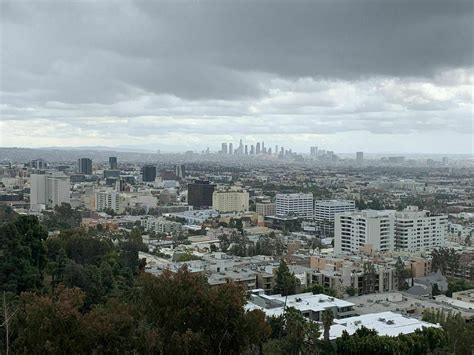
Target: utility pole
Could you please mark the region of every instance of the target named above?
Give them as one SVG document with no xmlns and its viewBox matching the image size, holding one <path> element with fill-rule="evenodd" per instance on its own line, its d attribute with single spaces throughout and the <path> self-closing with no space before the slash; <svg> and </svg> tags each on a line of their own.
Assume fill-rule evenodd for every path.
<svg viewBox="0 0 474 355">
<path fill-rule="evenodd" d="M 0 325 L 5 327 L 5 342 L 6 346 L 5 353 L 7 355 L 9 355 L 9 324 L 11 319 L 14 315 L 16 312 L 16 310 L 10 314 L 9 314 L 7 305 L 6 300 L 6 295 L 4 291 L 3 293 L 3 302 L 4 318 L 4 322 Z"/>
</svg>

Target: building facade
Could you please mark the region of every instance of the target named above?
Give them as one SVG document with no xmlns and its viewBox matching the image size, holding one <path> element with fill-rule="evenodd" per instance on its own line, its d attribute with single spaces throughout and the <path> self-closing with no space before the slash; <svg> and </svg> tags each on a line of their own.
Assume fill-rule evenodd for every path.
<svg viewBox="0 0 474 355">
<path fill-rule="evenodd" d="M 249 192 L 245 191 L 227 190 L 229 191 L 213 191 L 213 199 L 212 208 L 222 213 L 229 212 L 244 212 L 248 211 L 249 207 Z"/>
<path fill-rule="evenodd" d="M 329 235 L 333 235 L 334 231 L 335 215 L 338 213 L 351 212 L 355 212 L 355 202 L 351 200 L 316 200 L 314 206 L 314 219 L 317 225 L 325 234 Z"/>
<path fill-rule="evenodd" d="M 395 213 L 395 248 L 412 252 L 423 251 L 428 251 L 434 248 L 443 246 L 447 235 L 448 216 L 434 216 L 429 213 L 431 212 L 424 210 L 420 212 L 416 206 L 409 206 L 403 211 Z"/>
<path fill-rule="evenodd" d="M 260 203 L 256 203 L 256 213 L 262 216 L 272 216 L 276 214 L 276 205 L 275 203 L 267 202 L 258 202 Z"/>
<path fill-rule="evenodd" d="M 70 203 L 70 178 L 59 171 L 54 173 L 42 174 L 32 174 L 30 178 L 30 208 L 33 210 L 41 209 L 40 205 L 44 205 L 45 208 L 52 208 L 63 203 Z"/>
<path fill-rule="evenodd" d="M 156 166 L 152 165 L 144 165 L 142 169 L 142 181 L 145 182 L 154 182 L 156 178 L 157 170 L 156 171 Z"/>
<path fill-rule="evenodd" d="M 78 161 L 78 172 L 85 175 L 91 175 L 92 173 L 92 160 L 88 158 L 79 158 Z"/>
<path fill-rule="evenodd" d="M 188 184 L 188 205 L 192 206 L 196 208 L 208 207 L 212 206 L 213 202 L 213 196 L 215 185 L 209 183 L 209 181 L 196 181 L 193 183 Z"/>
<path fill-rule="evenodd" d="M 313 218 L 313 193 L 306 194 L 302 193 L 294 193 L 290 194 L 276 194 L 276 215 L 286 215 L 295 216 L 303 218 Z"/>
<path fill-rule="evenodd" d="M 336 253 L 347 252 L 357 253 L 364 247 L 371 246 L 372 250 L 383 252 L 389 251 L 394 249 L 394 243 L 395 239 L 394 234 L 395 216 L 392 210 L 383 211 L 371 210 L 366 210 L 359 212 L 349 212 L 336 214 L 335 221 L 335 229 L 334 248 Z"/>
</svg>

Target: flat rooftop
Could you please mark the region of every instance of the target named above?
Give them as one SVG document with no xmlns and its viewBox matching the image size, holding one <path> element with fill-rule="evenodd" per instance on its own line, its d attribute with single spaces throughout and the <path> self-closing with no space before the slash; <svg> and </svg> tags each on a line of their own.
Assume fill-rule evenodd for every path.
<svg viewBox="0 0 474 355">
<path fill-rule="evenodd" d="M 439 328 L 440 326 L 396 313 L 389 311 L 385 312 L 373 313 L 342 319 L 335 319 L 334 324 L 330 329 L 330 339 L 334 339 L 339 338 L 344 330 L 350 335 L 354 334 L 357 330 L 363 326 L 369 329 L 375 330 L 381 336 L 390 336 L 394 337 L 403 334 L 410 334 L 424 327 L 430 327 Z"/>
</svg>

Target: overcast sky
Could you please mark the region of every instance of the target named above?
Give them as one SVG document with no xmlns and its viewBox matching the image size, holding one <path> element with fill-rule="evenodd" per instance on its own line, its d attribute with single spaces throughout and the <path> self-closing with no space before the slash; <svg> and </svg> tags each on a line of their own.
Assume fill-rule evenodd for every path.
<svg viewBox="0 0 474 355">
<path fill-rule="evenodd" d="M 473 2 L 452 0 L 294 1 L 128 1 L 10 1 L 0 0 L 0 49 L 0 145 L 27 147 L 52 146 L 140 146 L 165 150 L 218 149 L 222 141 L 237 143 L 241 137 L 248 145 L 263 139 L 267 145 L 280 144 L 306 153 L 311 145 L 340 152 L 473 153 Z"/>
</svg>

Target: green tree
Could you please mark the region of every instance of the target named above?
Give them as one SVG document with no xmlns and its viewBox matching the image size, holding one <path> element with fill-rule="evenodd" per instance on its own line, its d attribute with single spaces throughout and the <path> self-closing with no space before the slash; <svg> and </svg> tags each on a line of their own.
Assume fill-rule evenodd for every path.
<svg viewBox="0 0 474 355">
<path fill-rule="evenodd" d="M 334 313 L 330 310 L 324 310 L 322 314 L 322 319 L 321 319 L 323 324 L 324 330 L 323 336 L 325 341 L 329 341 L 330 333 L 330 328 L 333 322 L 334 318 Z"/>
<path fill-rule="evenodd" d="M 47 262 L 46 253 L 43 242 L 47 237 L 47 233 L 44 228 L 40 225 L 38 219 L 33 216 L 20 216 L 13 222 L 5 223 L 0 225 L 0 290 L 12 292 L 18 294 L 21 292 L 36 289 L 42 287 L 43 271 Z"/>
<path fill-rule="evenodd" d="M 281 258 L 279 266 L 276 272 L 275 283 L 273 290 L 273 293 L 280 294 L 284 296 L 288 295 L 295 294 L 300 281 L 295 277 L 295 275 L 290 272 L 288 267 L 285 261 Z"/>
</svg>

